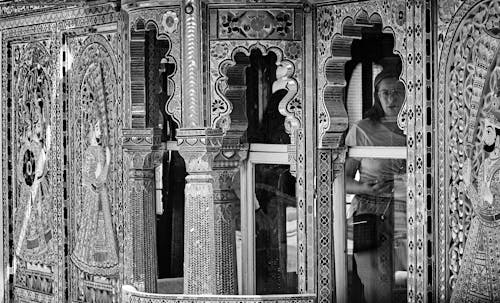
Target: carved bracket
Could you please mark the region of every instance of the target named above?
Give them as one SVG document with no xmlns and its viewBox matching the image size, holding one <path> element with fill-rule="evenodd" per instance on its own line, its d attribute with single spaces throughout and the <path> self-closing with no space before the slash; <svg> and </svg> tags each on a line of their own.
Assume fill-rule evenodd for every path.
<svg viewBox="0 0 500 303">
<path fill-rule="evenodd" d="M 153 128 L 147 129 L 123 129 L 123 142 L 122 142 L 124 150 L 128 153 L 132 164 L 131 168 L 136 169 L 153 169 L 162 162 L 163 150 L 161 140 L 161 129 Z"/>
<path fill-rule="evenodd" d="M 178 129 L 177 136 L 180 154 L 184 158 L 186 165 L 186 171 L 190 174 L 201 174 L 210 172 L 212 169 L 212 165 L 214 160 L 214 156 L 219 152 L 222 144 L 222 137 L 223 135 L 222 130 L 218 129 Z"/>
</svg>

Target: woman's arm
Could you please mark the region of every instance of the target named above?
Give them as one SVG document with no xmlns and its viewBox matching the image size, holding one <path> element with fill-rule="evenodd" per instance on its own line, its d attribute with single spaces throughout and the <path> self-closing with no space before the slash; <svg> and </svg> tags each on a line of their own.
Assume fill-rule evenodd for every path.
<svg viewBox="0 0 500 303">
<path fill-rule="evenodd" d="M 357 172 L 359 168 L 361 163 L 359 160 L 352 158 L 347 158 L 345 166 L 345 179 L 346 193 L 351 194 L 359 194 L 375 196 L 379 196 L 383 194 L 387 194 L 393 186 L 391 182 L 376 182 L 370 183 L 357 181 L 354 179 Z"/>
</svg>

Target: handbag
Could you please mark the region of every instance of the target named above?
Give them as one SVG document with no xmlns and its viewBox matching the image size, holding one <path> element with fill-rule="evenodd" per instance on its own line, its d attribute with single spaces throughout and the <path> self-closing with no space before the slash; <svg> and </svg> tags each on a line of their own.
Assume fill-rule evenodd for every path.
<svg viewBox="0 0 500 303">
<path fill-rule="evenodd" d="M 385 219 L 385 215 L 387 211 L 390 204 L 390 200 L 387 204 L 383 214 L 374 214 L 368 213 L 356 215 L 353 216 L 353 252 L 361 252 L 376 249 L 381 245 L 383 237 L 382 231 L 381 227 Z"/>
</svg>

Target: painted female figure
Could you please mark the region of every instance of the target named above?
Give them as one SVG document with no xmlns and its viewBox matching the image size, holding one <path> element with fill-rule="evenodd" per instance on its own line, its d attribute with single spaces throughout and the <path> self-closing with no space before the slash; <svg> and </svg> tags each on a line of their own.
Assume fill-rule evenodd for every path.
<svg viewBox="0 0 500 303">
<path fill-rule="evenodd" d="M 477 190 L 471 182 L 471 170 L 470 159 L 467 164 L 464 182 L 460 183 L 460 189 L 470 198 L 475 215 L 472 219 L 463 256 L 462 263 L 450 302 L 500 302 L 500 281 L 498 274 L 500 267 L 500 138 L 500 112 L 488 116 L 485 121 L 482 141 L 484 150 L 488 155 L 483 160 L 478 172 L 477 183 Z"/>
<path fill-rule="evenodd" d="M 118 265 L 117 243 L 113 229 L 110 204 L 108 200 L 107 177 L 110 164 L 111 156 L 110 150 L 108 146 L 103 147 L 101 128 L 101 122 L 98 118 L 90 119 L 88 134 L 88 146 L 85 151 L 83 156 L 82 173 L 82 196 L 81 215 L 79 219 L 79 226 L 76 235 L 76 244 L 71 257 L 76 266 L 86 273 L 103 276 L 109 276 L 117 273 Z"/>
<path fill-rule="evenodd" d="M 51 203 L 47 175 L 47 166 L 48 158 L 51 142 L 51 130 L 50 125 L 45 126 L 45 122 L 42 118 L 41 112 L 34 126 L 34 133 L 21 149 L 20 154 L 22 158 L 19 162 L 21 174 L 21 181 L 28 188 L 21 193 L 26 208 L 22 222 L 16 246 L 16 253 L 19 257 L 37 260 L 40 255 L 50 251 L 51 247 L 50 245 L 53 238 L 50 215 L 51 211 L 50 207 Z"/>
</svg>

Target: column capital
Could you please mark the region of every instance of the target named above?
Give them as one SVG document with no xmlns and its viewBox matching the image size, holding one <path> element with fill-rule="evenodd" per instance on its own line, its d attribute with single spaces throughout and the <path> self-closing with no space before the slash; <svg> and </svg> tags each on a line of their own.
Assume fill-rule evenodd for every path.
<svg viewBox="0 0 500 303">
<path fill-rule="evenodd" d="M 162 130 L 158 128 L 142 128 L 140 129 L 123 129 L 122 134 L 123 142 L 122 140 L 124 150 L 131 158 L 132 169 L 153 169 L 161 163 L 163 157 L 164 147 L 161 141 Z"/>
<path fill-rule="evenodd" d="M 179 152 L 184 159 L 186 164 L 186 171 L 190 174 L 207 174 L 212 170 L 212 166 L 215 155 L 221 151 L 223 133 L 221 129 L 200 128 L 182 128 L 177 131 L 177 139 L 179 147 Z"/>
</svg>

